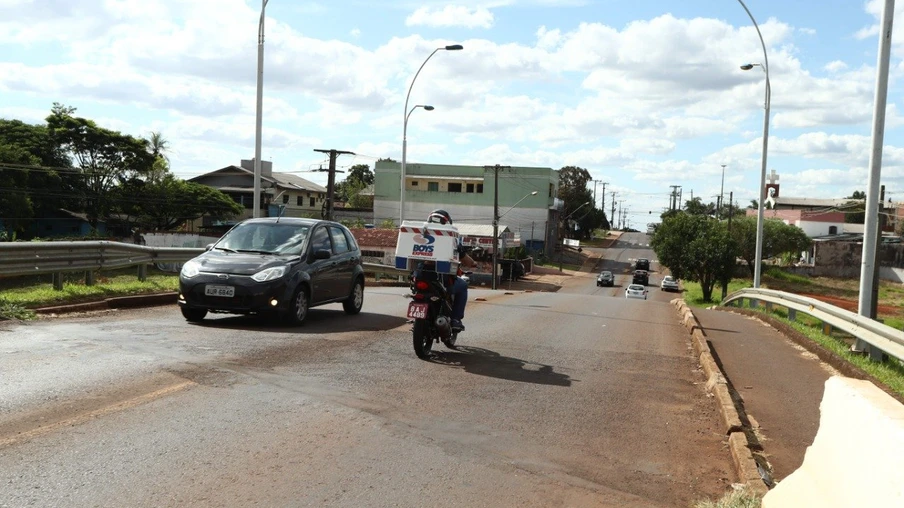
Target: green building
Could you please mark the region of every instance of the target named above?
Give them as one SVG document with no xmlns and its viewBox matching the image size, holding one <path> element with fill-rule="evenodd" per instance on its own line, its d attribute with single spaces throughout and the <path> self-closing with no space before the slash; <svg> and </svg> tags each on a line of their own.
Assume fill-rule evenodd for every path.
<svg viewBox="0 0 904 508">
<path fill-rule="evenodd" d="M 506 226 L 522 244 L 532 250 L 545 250 L 556 243 L 556 220 L 561 206 L 558 198 L 559 172 L 551 168 L 529 167 L 508 167 L 497 170 L 493 167 L 422 164 L 406 164 L 404 220 L 423 220 L 436 208 L 448 210 L 456 224 L 493 225 L 496 192 L 498 187 L 498 207 L 500 231 Z M 400 211 L 401 164 L 393 161 L 378 161 L 375 165 L 374 208 L 374 223 L 378 224 L 387 219 L 399 223 Z"/>
</svg>

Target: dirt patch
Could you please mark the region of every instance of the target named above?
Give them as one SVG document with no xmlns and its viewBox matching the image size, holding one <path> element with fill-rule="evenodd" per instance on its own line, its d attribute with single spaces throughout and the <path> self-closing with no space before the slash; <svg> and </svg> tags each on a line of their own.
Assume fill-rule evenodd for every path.
<svg viewBox="0 0 904 508">
<path fill-rule="evenodd" d="M 859 307 L 859 302 L 856 300 L 848 299 L 835 296 L 809 293 L 796 293 L 802 296 L 813 298 L 818 300 L 852 312 L 857 312 Z M 904 310 L 900 307 L 880 304 L 877 310 L 879 314 L 896 316 L 904 314 Z"/>
</svg>

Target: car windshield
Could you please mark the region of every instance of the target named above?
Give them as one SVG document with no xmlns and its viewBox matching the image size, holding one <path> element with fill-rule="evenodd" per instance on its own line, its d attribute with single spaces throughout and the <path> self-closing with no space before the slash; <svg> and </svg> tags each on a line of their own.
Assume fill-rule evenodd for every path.
<svg viewBox="0 0 904 508">
<path fill-rule="evenodd" d="M 629 285 L 628 288 L 629 290 L 634 291 L 643 291 L 644 289 L 644 287 L 643 286 L 635 285 Z"/>
<path fill-rule="evenodd" d="M 249 222 L 238 225 L 231 230 L 215 245 L 215 249 L 239 252 L 245 252 L 280 255 L 301 255 L 310 227 L 306 225 L 302 225 L 287 223 L 261 223 Z"/>
</svg>

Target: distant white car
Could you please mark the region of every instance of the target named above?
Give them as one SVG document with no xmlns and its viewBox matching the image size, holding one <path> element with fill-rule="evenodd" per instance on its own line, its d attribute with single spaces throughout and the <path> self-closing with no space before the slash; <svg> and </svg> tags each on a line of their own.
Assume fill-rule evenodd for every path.
<svg viewBox="0 0 904 508">
<path fill-rule="evenodd" d="M 631 284 L 626 287 L 625 291 L 625 295 L 626 299 L 629 298 L 642 299 L 647 300 L 647 291 L 643 285 L 637 284 Z"/>
<path fill-rule="evenodd" d="M 661 282 L 660 287 L 662 291 L 680 291 L 678 280 L 672 276 L 668 275 L 663 278 Z"/>
</svg>

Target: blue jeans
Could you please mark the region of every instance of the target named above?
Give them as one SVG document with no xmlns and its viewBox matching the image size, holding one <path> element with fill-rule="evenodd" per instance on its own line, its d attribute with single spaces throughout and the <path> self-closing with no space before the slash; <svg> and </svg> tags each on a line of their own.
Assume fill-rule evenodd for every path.
<svg viewBox="0 0 904 508">
<path fill-rule="evenodd" d="M 449 292 L 453 296 L 452 313 L 452 318 L 459 320 L 463 319 L 468 297 L 468 284 L 462 279 L 456 276 Z"/>
</svg>

